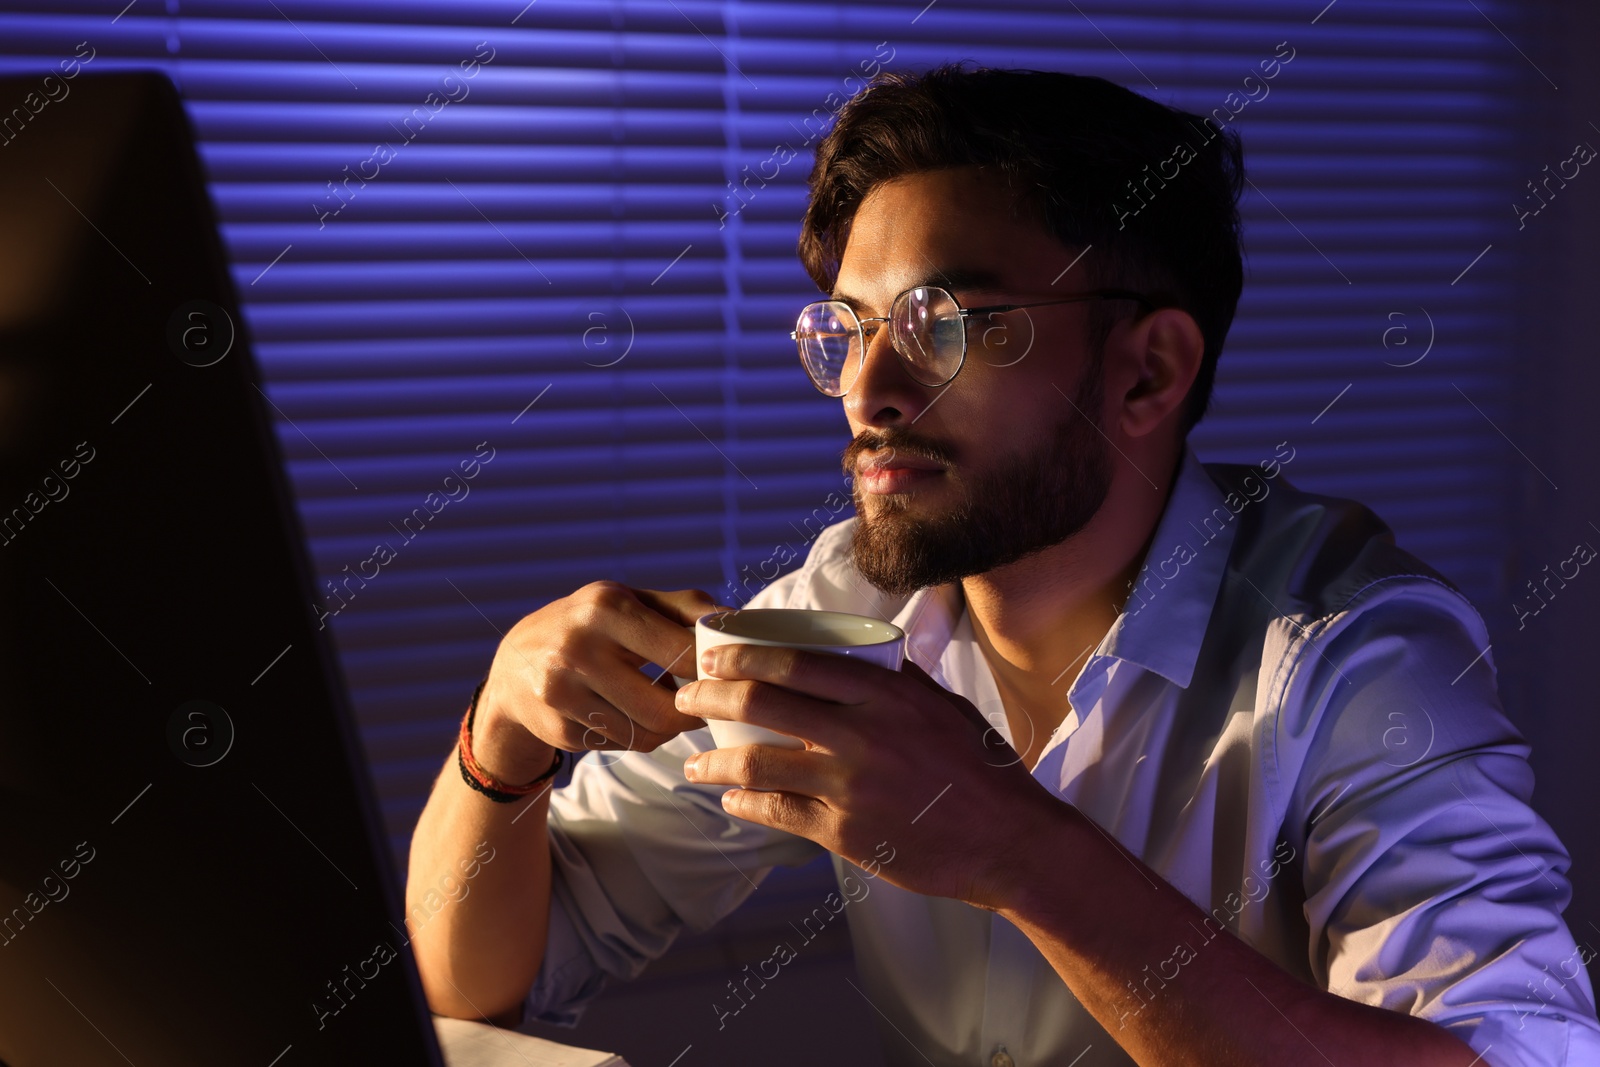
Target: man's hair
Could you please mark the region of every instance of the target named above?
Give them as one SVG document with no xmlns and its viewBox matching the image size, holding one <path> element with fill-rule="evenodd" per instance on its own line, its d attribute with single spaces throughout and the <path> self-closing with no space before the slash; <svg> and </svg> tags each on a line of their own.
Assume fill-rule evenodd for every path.
<svg viewBox="0 0 1600 1067">
<path fill-rule="evenodd" d="M 1128 288 L 1190 313 L 1204 337 L 1204 358 L 1187 398 L 1182 429 L 1186 434 L 1201 418 L 1209 403 L 1218 358 L 1235 312 L 1243 281 L 1238 202 L 1245 176 L 1238 134 L 1207 118 L 1161 104 L 1099 77 L 1052 72 L 943 65 L 923 73 L 882 72 L 843 107 L 834 126 L 818 146 L 799 242 L 800 259 L 820 289 L 831 292 L 854 215 L 868 192 L 883 182 L 920 172 L 956 166 L 977 166 L 999 174 L 1016 193 L 1018 207 L 1032 213 L 1049 233 L 1071 249 L 1093 248 L 1081 261 L 1090 288 Z M 1096 366 L 1109 333 L 1130 305 L 1121 301 L 1091 301 L 1087 321 L 1087 341 Z"/>
</svg>

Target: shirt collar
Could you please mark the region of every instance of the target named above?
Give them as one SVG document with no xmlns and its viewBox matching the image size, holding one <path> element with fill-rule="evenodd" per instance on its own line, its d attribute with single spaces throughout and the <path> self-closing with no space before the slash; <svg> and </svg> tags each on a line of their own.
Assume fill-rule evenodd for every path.
<svg viewBox="0 0 1600 1067">
<path fill-rule="evenodd" d="M 1126 605 L 1080 674 L 1080 678 L 1091 676 L 1090 664 L 1104 656 L 1123 660 L 1154 672 L 1182 688 L 1190 683 L 1235 536 L 1235 513 L 1224 506 L 1223 495 L 1186 442 L 1175 482 Z M 966 605 L 959 582 L 920 589 L 907 600 L 892 621 L 906 632 L 906 656 L 942 684 L 946 684 L 941 661 Z"/>
<path fill-rule="evenodd" d="M 1236 512 L 1225 506 L 1225 498 L 1190 446 L 1186 444 L 1174 486 L 1126 604 L 1096 652 L 1148 669 L 1182 688 L 1190 684 L 1237 531 Z"/>
</svg>

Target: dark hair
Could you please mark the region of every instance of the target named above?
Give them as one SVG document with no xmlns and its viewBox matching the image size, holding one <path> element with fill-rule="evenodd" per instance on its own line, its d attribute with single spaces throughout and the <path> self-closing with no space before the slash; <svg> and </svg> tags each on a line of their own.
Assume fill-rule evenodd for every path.
<svg viewBox="0 0 1600 1067">
<path fill-rule="evenodd" d="M 922 73 L 882 72 L 843 107 L 834 126 L 818 146 L 799 242 L 800 260 L 821 290 L 831 291 L 855 212 L 871 188 L 896 177 L 946 167 L 973 165 L 999 172 L 1050 233 L 1070 248 L 1094 247 L 1082 264 L 1092 287 L 1133 289 L 1190 313 L 1205 341 L 1203 362 L 1187 398 L 1183 426 L 1185 433 L 1201 419 L 1209 402 L 1218 357 L 1235 313 L 1243 276 L 1237 203 L 1245 176 L 1238 134 L 1214 121 L 1154 101 L 1099 77 L 1054 72 L 941 66 Z M 1088 344 L 1096 359 L 1127 303 L 1096 300 L 1087 317 Z"/>
</svg>

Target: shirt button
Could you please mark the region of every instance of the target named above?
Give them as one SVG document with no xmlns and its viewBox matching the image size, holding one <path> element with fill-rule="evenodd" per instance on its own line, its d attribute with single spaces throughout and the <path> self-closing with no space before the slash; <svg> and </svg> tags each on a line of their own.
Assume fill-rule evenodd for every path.
<svg viewBox="0 0 1600 1067">
<path fill-rule="evenodd" d="M 989 1061 L 990 1067 L 1015 1067 L 1013 1058 L 1008 1053 L 1002 1046 L 993 1053 Z"/>
</svg>

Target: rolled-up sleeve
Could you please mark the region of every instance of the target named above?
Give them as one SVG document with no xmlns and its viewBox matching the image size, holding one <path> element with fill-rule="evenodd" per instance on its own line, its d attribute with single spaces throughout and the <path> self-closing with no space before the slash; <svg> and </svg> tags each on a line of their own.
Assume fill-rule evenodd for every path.
<svg viewBox="0 0 1600 1067">
<path fill-rule="evenodd" d="M 722 786 L 688 783 L 681 766 L 690 753 L 715 747 L 707 729 L 681 734 L 651 752 L 590 752 L 577 763 L 570 783 L 552 794 L 549 822 L 552 874 L 549 928 L 542 967 L 524 1002 L 524 1019 L 575 1026 L 589 1001 L 612 979 L 630 979 L 667 950 L 682 930 L 703 931 L 739 906 L 775 866 L 804 864 L 823 850 L 807 839 L 731 817 L 721 807 Z M 771 584 L 746 606 L 759 607 L 785 603 L 791 586 L 800 578 L 798 570 Z"/>
<path fill-rule="evenodd" d="M 1533 782 L 1526 743 L 1500 709 L 1485 628 L 1475 609 L 1451 589 L 1417 578 L 1367 590 L 1340 616 L 1304 627 L 1303 648 L 1286 680 L 1286 706 L 1304 710 L 1288 731 L 1306 739 L 1287 817 L 1305 836 L 1303 875 L 1312 971 L 1324 988 L 1350 999 L 1426 1018 L 1460 1036 L 1492 1067 L 1553 1067 L 1600 1064 L 1600 1032 L 1585 964 L 1595 953 L 1578 947 L 1561 914 L 1571 896 L 1568 852 L 1531 805 Z"/>
</svg>

